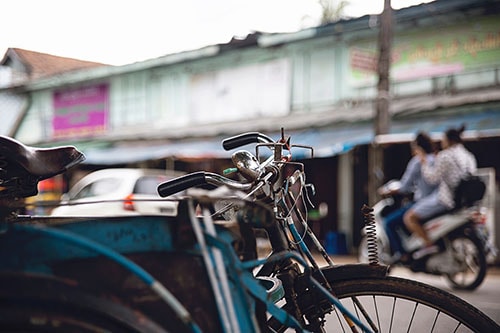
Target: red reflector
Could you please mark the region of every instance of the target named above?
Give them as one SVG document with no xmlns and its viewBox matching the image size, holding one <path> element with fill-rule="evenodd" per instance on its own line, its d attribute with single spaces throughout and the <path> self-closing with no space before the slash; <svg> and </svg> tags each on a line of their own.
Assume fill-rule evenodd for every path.
<svg viewBox="0 0 500 333">
<path fill-rule="evenodd" d="M 131 194 L 124 198 L 123 202 L 124 208 L 125 210 L 134 211 L 135 209 L 133 201 L 133 194 Z"/>
<path fill-rule="evenodd" d="M 472 214 L 472 219 L 474 223 L 479 224 L 485 224 L 487 219 L 487 218 L 486 214 L 480 212 L 476 212 Z"/>
</svg>

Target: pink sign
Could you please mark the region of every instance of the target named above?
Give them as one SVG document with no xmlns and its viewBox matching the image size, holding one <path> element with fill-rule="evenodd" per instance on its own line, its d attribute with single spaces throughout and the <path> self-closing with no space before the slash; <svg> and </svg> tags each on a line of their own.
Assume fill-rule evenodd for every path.
<svg viewBox="0 0 500 333">
<path fill-rule="evenodd" d="M 54 114 L 52 123 L 53 125 L 53 136 L 56 138 L 64 138 L 88 136 L 104 133 L 106 129 L 108 112 L 109 112 L 109 88 L 108 84 L 99 84 L 101 85 L 89 86 L 71 90 L 57 91 L 53 93 L 53 102 Z"/>
</svg>

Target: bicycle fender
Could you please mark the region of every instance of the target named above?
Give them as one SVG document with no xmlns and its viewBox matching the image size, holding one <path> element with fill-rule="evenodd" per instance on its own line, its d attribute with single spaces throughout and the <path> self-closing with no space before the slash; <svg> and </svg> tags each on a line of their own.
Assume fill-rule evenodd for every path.
<svg viewBox="0 0 500 333">
<path fill-rule="evenodd" d="M 389 266 L 381 265 L 374 265 L 359 263 L 361 264 L 346 264 L 323 267 L 321 271 L 329 281 L 339 281 L 360 279 L 373 278 L 384 278 L 388 276 Z M 317 279 L 318 272 L 312 273 Z"/>
</svg>

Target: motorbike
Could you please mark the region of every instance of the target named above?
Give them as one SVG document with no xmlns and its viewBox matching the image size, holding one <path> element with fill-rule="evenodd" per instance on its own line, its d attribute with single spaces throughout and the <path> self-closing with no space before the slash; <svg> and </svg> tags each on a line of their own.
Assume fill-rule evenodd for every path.
<svg viewBox="0 0 500 333">
<path fill-rule="evenodd" d="M 363 262 L 368 261 L 370 255 L 384 264 L 394 264 L 401 265 L 413 271 L 443 276 L 453 289 L 464 290 L 474 290 L 482 284 L 487 272 L 487 256 L 497 256 L 497 250 L 489 240 L 489 231 L 486 224 L 487 216 L 484 207 L 481 207 L 480 202 L 470 206 L 452 210 L 438 216 L 433 217 L 423 224 L 430 238 L 439 248 L 438 252 L 415 259 L 414 253 L 423 247 L 424 243 L 421 238 L 410 233 L 403 225 L 396 231 L 401 239 L 402 246 L 409 255 L 407 260 L 394 262 L 389 240 L 384 225 L 384 218 L 390 213 L 406 204 L 409 198 L 401 194 L 393 194 L 400 186 L 400 182 L 396 180 L 391 180 L 378 189 L 383 198 L 373 206 L 374 224 L 365 230 L 359 247 L 359 259 Z"/>
</svg>

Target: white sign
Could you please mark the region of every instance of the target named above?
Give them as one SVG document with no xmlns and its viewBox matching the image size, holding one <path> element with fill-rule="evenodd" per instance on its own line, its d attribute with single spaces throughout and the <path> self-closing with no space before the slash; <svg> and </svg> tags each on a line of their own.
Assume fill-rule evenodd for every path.
<svg viewBox="0 0 500 333">
<path fill-rule="evenodd" d="M 215 122 L 254 118 L 261 116 L 278 116 L 288 114 L 290 109 L 290 66 L 288 58 L 272 61 L 195 75 L 191 77 L 190 115 L 194 122 Z"/>
</svg>

